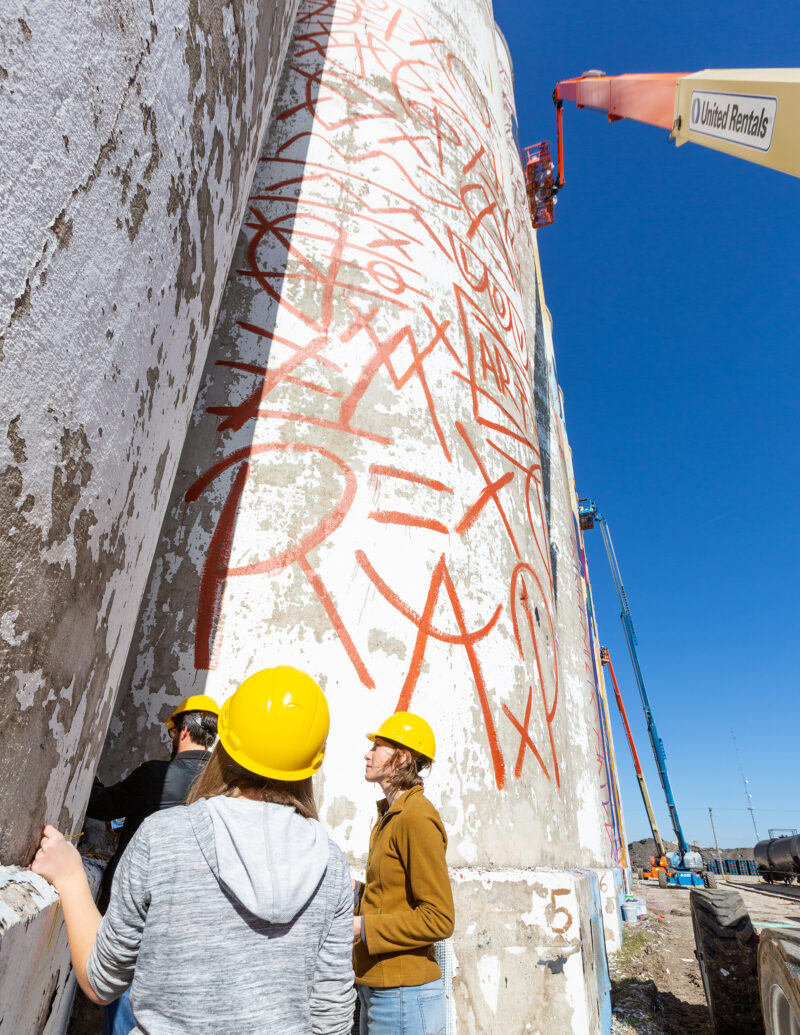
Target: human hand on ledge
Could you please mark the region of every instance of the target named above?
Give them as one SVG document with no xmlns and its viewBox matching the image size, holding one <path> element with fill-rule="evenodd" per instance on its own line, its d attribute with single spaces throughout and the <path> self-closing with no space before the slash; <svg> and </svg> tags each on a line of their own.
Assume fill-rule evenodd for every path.
<svg viewBox="0 0 800 1035">
<path fill-rule="evenodd" d="M 76 879 L 86 880 L 80 854 L 75 846 L 65 839 L 63 835 L 52 825 L 47 825 L 44 829 L 42 840 L 31 865 L 32 871 L 47 880 L 61 894 L 64 886 Z"/>
</svg>

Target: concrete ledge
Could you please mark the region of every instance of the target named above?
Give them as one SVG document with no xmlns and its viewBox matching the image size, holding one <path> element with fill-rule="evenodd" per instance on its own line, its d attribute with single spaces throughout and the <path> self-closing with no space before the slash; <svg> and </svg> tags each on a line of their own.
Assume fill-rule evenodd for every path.
<svg viewBox="0 0 800 1035">
<path fill-rule="evenodd" d="M 66 934 L 56 892 L 47 882 L 29 870 L 16 867 L 0 867 L 0 1001 L 2 1008 L 0 1019 L 0 1035 L 21 1035 L 31 1033 L 38 1035 L 62 1035 L 66 1028 L 76 985 L 70 962 Z M 95 861 L 84 859 L 84 865 L 93 893 L 98 894 L 103 867 Z"/>
<path fill-rule="evenodd" d="M 514 1035 L 525 1032 L 534 1035 L 598 1035 L 610 1031 L 610 987 L 602 921 L 603 907 L 598 876 L 592 871 L 537 869 L 511 869 L 493 870 L 476 868 L 451 870 L 457 917 L 456 932 L 452 940 L 452 1010 L 448 1031 L 464 1035 Z"/>
<path fill-rule="evenodd" d="M 41 877 L 29 870 L 14 866 L 1 866 L 0 871 L 0 935 L 4 935 L 13 926 L 20 923 L 26 923 L 42 911 L 57 902 L 58 897 L 52 886 Z"/>
<path fill-rule="evenodd" d="M 625 871 L 617 867 L 606 869 L 595 869 L 599 882 L 599 887 L 602 904 L 602 918 L 607 952 L 610 957 L 621 949 L 623 932 L 621 906 L 626 894 Z"/>
</svg>

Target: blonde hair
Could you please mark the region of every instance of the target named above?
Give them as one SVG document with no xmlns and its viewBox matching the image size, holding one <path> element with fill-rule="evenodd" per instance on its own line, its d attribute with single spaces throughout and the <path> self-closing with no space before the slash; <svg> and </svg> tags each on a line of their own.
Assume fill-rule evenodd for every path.
<svg viewBox="0 0 800 1035">
<path fill-rule="evenodd" d="M 385 738 L 380 738 L 396 749 L 390 759 L 391 769 L 383 780 L 391 789 L 399 792 L 418 786 L 422 787 L 424 785 L 420 770 L 429 769 L 433 764 L 432 760 L 418 752 Z"/>
<path fill-rule="evenodd" d="M 291 806 L 304 818 L 319 819 L 314 796 L 311 777 L 297 781 L 283 781 L 261 776 L 246 769 L 235 762 L 218 741 L 206 766 L 194 782 L 186 801 L 188 805 L 202 798 L 209 798 L 217 796 L 240 797 L 246 792 L 260 801 Z"/>
</svg>

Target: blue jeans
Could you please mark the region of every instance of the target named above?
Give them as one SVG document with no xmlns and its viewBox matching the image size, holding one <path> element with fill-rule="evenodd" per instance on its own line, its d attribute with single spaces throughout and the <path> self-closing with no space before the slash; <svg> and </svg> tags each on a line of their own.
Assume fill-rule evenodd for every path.
<svg viewBox="0 0 800 1035">
<path fill-rule="evenodd" d="M 360 1006 L 360 1035 L 446 1035 L 446 1003 L 442 978 L 432 982 L 417 986 L 405 986 L 389 988 L 374 988 L 361 985 L 357 986 Z"/>
<path fill-rule="evenodd" d="M 120 998 L 107 1005 L 104 1009 L 104 1022 L 101 1035 L 128 1035 L 136 1025 L 130 1002 L 130 991 L 128 988 Z"/>
</svg>

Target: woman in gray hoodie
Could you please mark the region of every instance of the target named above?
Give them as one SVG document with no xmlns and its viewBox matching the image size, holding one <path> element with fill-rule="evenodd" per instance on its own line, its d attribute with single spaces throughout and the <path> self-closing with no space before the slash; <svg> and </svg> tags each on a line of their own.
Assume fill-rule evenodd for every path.
<svg viewBox="0 0 800 1035">
<path fill-rule="evenodd" d="M 60 895 L 74 968 L 81 987 L 94 1002 L 105 1004 L 130 987 L 137 1035 L 170 1035 L 213 1032 L 217 1035 L 349 1035 L 355 997 L 352 966 L 352 890 L 345 857 L 318 821 L 310 777 L 322 764 L 329 725 L 328 705 L 316 682 L 298 670 L 284 666 L 251 675 L 223 705 L 219 719 L 219 743 L 185 805 L 146 818 L 127 848 L 114 877 L 109 908 L 102 919 L 93 902 L 78 851 L 48 825 L 31 868 L 54 884 Z"/>
</svg>

